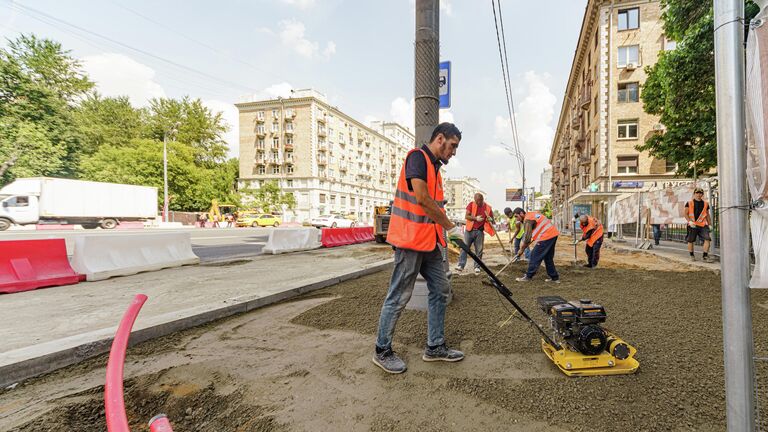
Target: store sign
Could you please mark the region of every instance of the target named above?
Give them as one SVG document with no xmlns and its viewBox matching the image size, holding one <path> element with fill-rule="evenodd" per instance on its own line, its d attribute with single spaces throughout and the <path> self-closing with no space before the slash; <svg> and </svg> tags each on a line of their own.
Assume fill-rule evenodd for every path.
<svg viewBox="0 0 768 432">
<path fill-rule="evenodd" d="M 641 188 L 645 185 L 643 181 L 616 181 L 612 184 L 614 188 Z"/>
<path fill-rule="evenodd" d="M 506 191 L 506 201 L 522 201 L 523 199 L 523 190 L 520 188 L 508 188 L 504 191 Z"/>
</svg>

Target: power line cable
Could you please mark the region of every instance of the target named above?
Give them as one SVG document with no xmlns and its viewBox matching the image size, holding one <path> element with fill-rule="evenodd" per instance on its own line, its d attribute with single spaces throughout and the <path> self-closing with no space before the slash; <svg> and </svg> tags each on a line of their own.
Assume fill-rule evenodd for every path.
<svg viewBox="0 0 768 432">
<path fill-rule="evenodd" d="M 508 61 L 508 53 L 506 45 L 506 39 L 504 29 L 502 10 L 500 0 L 497 0 L 497 4 L 499 11 L 499 21 L 501 29 L 501 38 L 503 43 L 504 59 L 506 67 L 507 79 L 510 84 L 509 97 L 512 115 L 514 139 L 514 143 L 517 151 L 522 155 L 519 145 L 518 131 L 517 127 L 515 107 L 512 88 L 511 87 L 511 76 Z"/>
<path fill-rule="evenodd" d="M 138 53 L 183 70 L 202 76 L 219 83 L 223 83 L 233 88 L 249 91 L 256 91 L 253 88 L 200 71 L 193 68 L 159 56 L 141 49 L 129 45 L 111 38 L 92 31 L 60 19 L 35 9 L 16 3 L 10 3 L 11 7 L 19 11 L 28 15 L 33 14 L 44 17 L 48 19 L 61 24 L 78 30 L 121 47 Z"/>
</svg>

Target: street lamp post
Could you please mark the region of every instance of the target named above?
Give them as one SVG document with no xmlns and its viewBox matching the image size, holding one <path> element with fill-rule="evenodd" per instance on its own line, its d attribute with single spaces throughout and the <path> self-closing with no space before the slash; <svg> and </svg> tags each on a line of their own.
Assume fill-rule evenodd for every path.
<svg viewBox="0 0 768 432">
<path fill-rule="evenodd" d="M 516 157 L 521 166 L 522 184 L 522 189 L 523 195 L 527 194 L 526 189 L 525 164 L 525 158 L 523 154 L 515 149 L 514 149 L 503 143 L 501 145 L 509 154 Z M 528 199 L 524 196 L 522 200 L 522 206 L 524 211 L 527 211 L 527 203 Z"/>
<path fill-rule="evenodd" d="M 176 122 L 170 130 L 164 134 L 163 149 L 163 166 L 164 188 L 164 192 L 163 199 L 164 197 L 163 212 L 163 221 L 168 223 L 169 201 L 168 187 L 167 162 L 167 140 L 169 134 L 173 136 L 177 133 L 177 130 L 181 122 Z"/>
</svg>

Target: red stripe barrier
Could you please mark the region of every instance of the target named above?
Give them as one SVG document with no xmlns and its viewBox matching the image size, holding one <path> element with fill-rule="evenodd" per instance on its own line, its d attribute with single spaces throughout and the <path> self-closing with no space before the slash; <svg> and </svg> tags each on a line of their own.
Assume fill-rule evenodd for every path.
<svg viewBox="0 0 768 432">
<path fill-rule="evenodd" d="M 80 276 L 71 267 L 67 257 L 64 239 L 44 239 L 42 240 L 20 240 L 0 241 L 0 293 L 12 293 L 31 290 L 42 287 L 75 284 L 81 280 Z"/>
<path fill-rule="evenodd" d="M 324 247 L 335 247 L 339 246 L 366 242 L 374 240 L 373 227 L 358 227 L 356 228 L 322 228 L 321 241 Z"/>
</svg>

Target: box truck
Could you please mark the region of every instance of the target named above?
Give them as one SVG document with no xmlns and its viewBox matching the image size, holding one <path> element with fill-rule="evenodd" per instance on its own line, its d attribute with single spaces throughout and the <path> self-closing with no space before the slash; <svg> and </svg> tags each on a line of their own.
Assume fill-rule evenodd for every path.
<svg viewBox="0 0 768 432">
<path fill-rule="evenodd" d="M 156 218 L 158 211 L 157 188 L 151 187 L 87 181 L 43 177 L 39 178 L 20 178 L 0 189 L 0 231 L 6 230 L 13 224 L 21 225 L 53 223 L 68 224 L 79 224 L 88 229 L 98 228 L 113 229 L 123 221 L 143 221 Z"/>
</svg>

